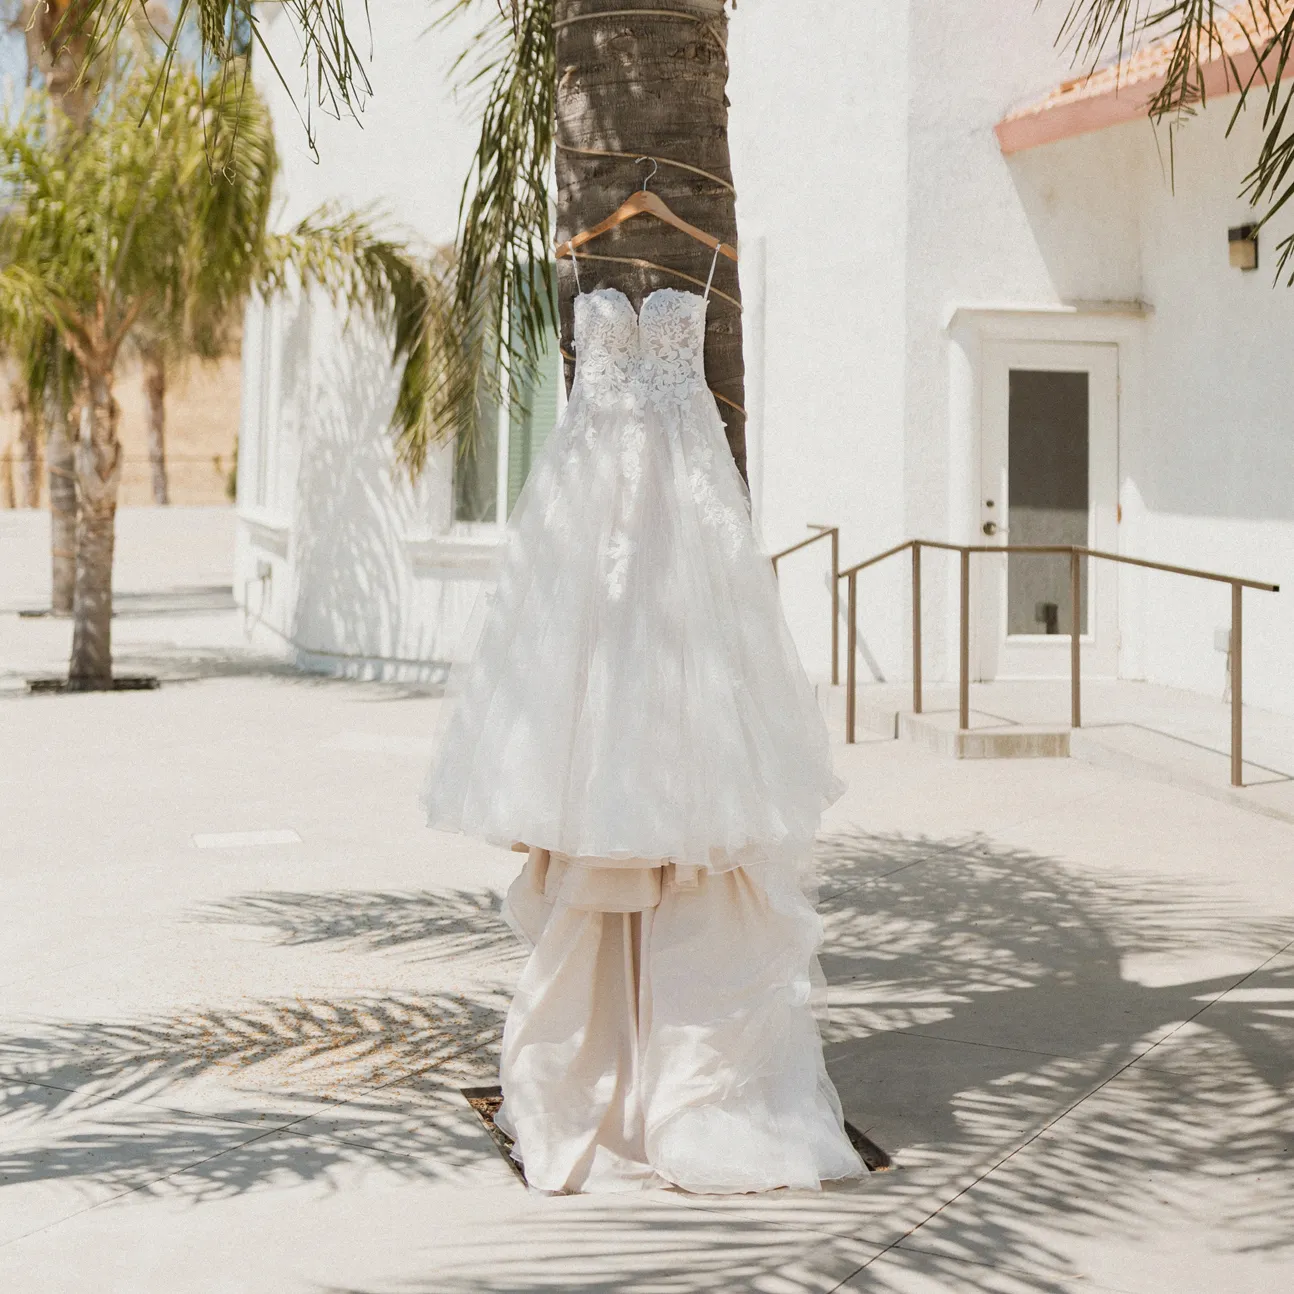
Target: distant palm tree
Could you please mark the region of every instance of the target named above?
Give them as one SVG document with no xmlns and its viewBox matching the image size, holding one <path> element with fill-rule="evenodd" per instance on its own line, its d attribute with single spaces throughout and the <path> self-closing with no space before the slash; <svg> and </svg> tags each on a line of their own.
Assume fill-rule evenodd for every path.
<svg viewBox="0 0 1294 1294">
<path fill-rule="evenodd" d="M 32 387 L 22 395 L 14 394 L 13 404 L 25 407 L 22 414 L 29 480 L 36 476 L 37 446 L 43 434 L 51 518 L 51 611 L 57 615 L 71 615 L 73 604 L 78 503 L 75 478 L 74 434 L 69 425 L 75 363 L 61 345 L 56 330 L 46 327 L 43 346 L 29 350 L 26 378 L 38 373 L 46 380 L 43 388 Z M 93 44 L 87 0 L 9 0 L 6 6 L 10 26 L 22 30 L 25 39 L 28 85 L 38 78 L 43 82 L 50 108 L 48 128 L 74 139 L 87 123 L 95 95 L 90 76 Z"/>
<path fill-rule="evenodd" d="M 112 556 L 122 459 L 114 385 L 119 356 L 131 331 L 145 327 L 198 351 L 213 345 L 251 291 L 273 292 L 296 282 L 368 310 L 391 331 L 393 362 L 404 363 L 395 418 L 398 434 L 421 439 L 435 370 L 433 337 L 447 288 L 398 241 L 381 236 L 362 215 L 319 212 L 283 236 L 268 233 L 268 215 L 277 163 L 268 111 L 237 66 L 206 85 L 192 68 L 174 64 L 165 95 L 153 94 L 158 69 L 143 66 L 108 88 L 75 143 L 48 127 L 48 95 L 33 94 L 17 120 L 0 127 L 0 183 L 12 197 L 0 220 L 0 332 L 11 353 L 35 355 L 52 329 L 76 363 L 79 425 L 74 464 L 79 505 L 69 687 L 76 689 L 111 687 Z"/>
</svg>

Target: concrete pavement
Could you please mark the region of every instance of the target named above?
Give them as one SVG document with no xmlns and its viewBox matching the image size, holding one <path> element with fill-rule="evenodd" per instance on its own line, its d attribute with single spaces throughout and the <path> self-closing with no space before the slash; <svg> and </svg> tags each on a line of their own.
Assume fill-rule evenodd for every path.
<svg viewBox="0 0 1294 1294">
<path fill-rule="evenodd" d="M 521 957 L 497 912 L 516 857 L 422 828 L 415 800 L 441 702 L 417 689 L 303 678 L 245 650 L 234 610 L 169 610 L 161 594 L 151 613 L 119 621 L 122 649 L 172 680 L 154 693 L 28 697 L 16 688 L 22 669 L 57 659 L 63 625 L 0 617 L 0 936 L 0 1290 L 17 1294 L 451 1294 L 542 1291 L 995 1292 L 1097 1290 L 1275 1294 L 1294 1285 L 1294 826 L 1179 787 L 1079 761 L 955 762 L 882 740 L 836 750 L 850 792 L 827 815 L 820 846 L 832 1013 L 825 1031 L 829 1064 L 851 1119 L 896 1156 L 897 1170 L 823 1192 L 714 1199 L 677 1193 L 557 1199 L 528 1195 L 499 1157 L 459 1090 L 492 1079 L 501 1018 Z"/>
</svg>

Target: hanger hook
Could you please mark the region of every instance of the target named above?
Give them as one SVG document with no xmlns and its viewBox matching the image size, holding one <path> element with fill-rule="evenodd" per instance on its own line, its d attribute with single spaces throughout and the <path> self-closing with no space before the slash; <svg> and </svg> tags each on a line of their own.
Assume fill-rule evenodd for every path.
<svg viewBox="0 0 1294 1294">
<path fill-rule="evenodd" d="M 642 187 L 642 191 L 647 191 L 649 182 L 655 175 L 658 169 L 659 165 L 656 159 L 652 157 L 643 156 L 636 159 L 636 164 L 642 164 L 648 162 L 652 164 L 652 169 L 643 180 Z"/>
</svg>

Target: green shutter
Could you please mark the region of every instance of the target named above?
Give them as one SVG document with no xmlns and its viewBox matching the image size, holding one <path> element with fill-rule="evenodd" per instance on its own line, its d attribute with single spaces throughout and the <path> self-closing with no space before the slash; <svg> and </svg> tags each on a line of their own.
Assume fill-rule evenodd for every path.
<svg viewBox="0 0 1294 1294">
<path fill-rule="evenodd" d="M 527 380 L 513 405 L 510 417 L 507 508 L 510 515 L 535 459 L 556 423 L 559 371 L 556 333 L 549 335 L 538 371 Z"/>
<path fill-rule="evenodd" d="M 456 444 L 453 476 L 454 494 L 454 520 L 458 522 L 487 523 L 496 521 L 497 505 L 498 450 L 499 417 L 496 403 L 488 399 L 481 402 L 476 433 L 470 448 Z"/>
</svg>

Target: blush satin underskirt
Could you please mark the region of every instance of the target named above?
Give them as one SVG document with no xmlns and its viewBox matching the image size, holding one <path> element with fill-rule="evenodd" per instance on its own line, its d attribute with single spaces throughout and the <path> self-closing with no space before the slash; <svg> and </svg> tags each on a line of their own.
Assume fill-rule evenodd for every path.
<svg viewBox="0 0 1294 1294">
<path fill-rule="evenodd" d="M 504 905 L 509 923 L 533 948 L 507 1017 L 500 1070 L 505 1102 L 496 1121 L 511 1138 L 530 1186 L 550 1192 L 622 1191 L 674 1185 L 699 1194 L 809 1188 L 866 1171 L 844 1130 L 839 1100 L 826 1073 L 813 1005 L 820 919 L 797 887 L 775 896 L 741 867 L 720 871 L 675 865 L 602 867 L 533 848 Z"/>
</svg>

